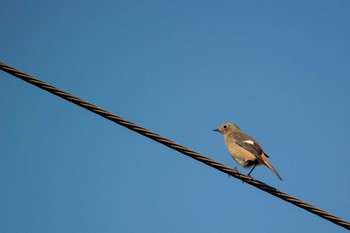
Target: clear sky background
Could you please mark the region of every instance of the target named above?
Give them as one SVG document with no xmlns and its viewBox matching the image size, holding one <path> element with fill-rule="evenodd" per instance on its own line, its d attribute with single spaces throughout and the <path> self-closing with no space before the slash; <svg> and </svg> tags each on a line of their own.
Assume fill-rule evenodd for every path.
<svg viewBox="0 0 350 233">
<path fill-rule="evenodd" d="M 258 167 L 253 173 L 253 177 L 350 221 L 350 154 L 349 150 L 350 112 L 350 1 L 118 1 L 31 1 L 3 0 L 0 9 L 0 60 L 8 64 L 199 152 L 231 167 L 237 166 L 227 152 L 222 136 L 212 130 L 227 121 L 233 121 L 259 141 L 270 156 L 270 161 L 285 179 L 281 182 L 267 167 Z M 345 232 L 344 229 L 205 165 L 0 71 L 0 232 L 9 233 L 32 232 L 38 233 L 87 232 L 222 232 Z M 249 170 L 238 168 L 245 173 Z"/>
</svg>

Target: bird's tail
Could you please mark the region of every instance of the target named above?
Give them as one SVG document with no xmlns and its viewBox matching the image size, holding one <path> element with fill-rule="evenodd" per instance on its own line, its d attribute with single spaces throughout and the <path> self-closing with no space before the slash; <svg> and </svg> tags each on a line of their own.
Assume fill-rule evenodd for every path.
<svg viewBox="0 0 350 233">
<path fill-rule="evenodd" d="M 267 157 L 263 152 L 261 156 L 261 157 L 263 161 L 263 164 L 267 166 L 269 168 L 277 175 L 280 180 L 284 180 L 282 178 L 277 171 L 269 162 L 267 159 Z"/>
</svg>

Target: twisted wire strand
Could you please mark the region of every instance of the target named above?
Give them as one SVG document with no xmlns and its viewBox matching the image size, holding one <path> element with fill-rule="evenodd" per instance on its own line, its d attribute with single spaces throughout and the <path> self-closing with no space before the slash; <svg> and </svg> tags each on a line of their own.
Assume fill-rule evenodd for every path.
<svg viewBox="0 0 350 233">
<path fill-rule="evenodd" d="M 86 109 L 103 117 L 151 139 L 205 164 L 223 172 L 240 180 L 268 193 L 283 200 L 303 209 L 344 228 L 350 230 L 350 223 L 340 218 L 314 206 L 279 190 L 260 181 L 239 172 L 235 169 L 233 169 L 210 158 L 206 157 L 199 153 L 174 142 L 162 136 L 114 114 L 88 102 L 78 97 L 74 96 L 69 93 L 59 89 L 32 76 L 25 73 L 2 62 L 0 62 L 0 69 L 12 75 L 51 93 Z"/>
</svg>

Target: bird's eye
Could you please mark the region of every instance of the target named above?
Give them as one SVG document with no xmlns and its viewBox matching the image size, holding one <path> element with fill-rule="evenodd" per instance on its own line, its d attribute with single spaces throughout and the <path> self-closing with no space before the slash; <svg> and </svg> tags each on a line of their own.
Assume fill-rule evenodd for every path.
<svg viewBox="0 0 350 233">
<path fill-rule="evenodd" d="M 225 129 L 229 126 L 226 125 L 224 125 L 223 128 Z"/>
</svg>

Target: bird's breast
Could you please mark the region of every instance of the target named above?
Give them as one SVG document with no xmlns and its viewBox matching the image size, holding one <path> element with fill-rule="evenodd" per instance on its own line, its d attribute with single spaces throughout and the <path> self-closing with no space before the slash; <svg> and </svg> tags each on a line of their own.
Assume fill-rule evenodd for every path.
<svg viewBox="0 0 350 233">
<path fill-rule="evenodd" d="M 240 166 L 245 167 L 249 167 L 256 163 L 257 162 L 257 158 L 251 153 L 233 142 L 227 141 L 226 142 L 226 146 L 231 156 Z"/>
</svg>

